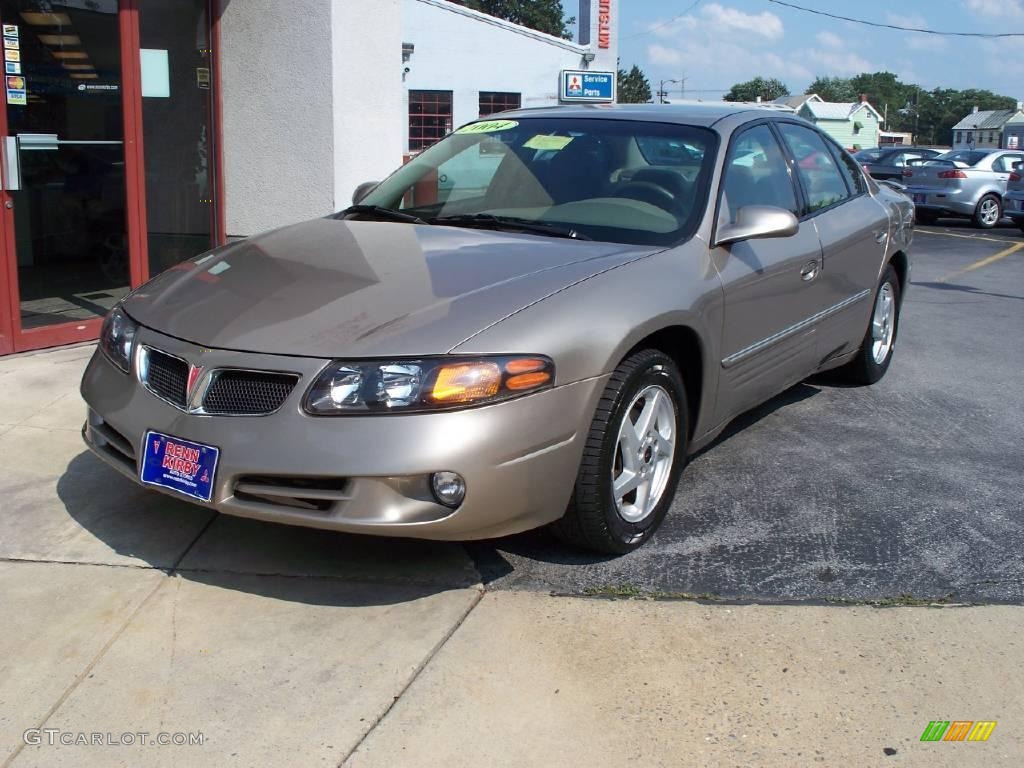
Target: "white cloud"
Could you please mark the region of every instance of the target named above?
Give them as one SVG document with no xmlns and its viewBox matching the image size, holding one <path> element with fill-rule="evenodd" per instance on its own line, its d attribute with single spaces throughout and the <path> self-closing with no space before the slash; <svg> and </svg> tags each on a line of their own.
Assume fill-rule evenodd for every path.
<svg viewBox="0 0 1024 768">
<path fill-rule="evenodd" d="M 965 0 L 965 4 L 968 10 L 981 15 L 998 18 L 1019 18 L 1024 17 L 1024 0 Z"/>
<path fill-rule="evenodd" d="M 711 24 L 728 29 L 756 34 L 770 40 L 780 39 L 784 33 L 784 27 L 780 18 L 771 12 L 766 11 L 759 14 L 749 14 L 734 8 L 723 6 L 717 3 L 713 3 L 702 8 L 701 15 Z"/>
<path fill-rule="evenodd" d="M 647 52 L 649 60 L 654 64 L 662 66 L 676 66 L 682 63 L 682 57 L 680 53 L 677 49 L 673 49 L 657 44 L 653 44 L 648 47 Z"/>
<path fill-rule="evenodd" d="M 816 38 L 820 44 L 826 47 L 839 49 L 843 47 L 843 41 L 839 36 L 827 31 L 821 31 L 816 36 Z"/>
<path fill-rule="evenodd" d="M 826 69 L 825 74 L 857 74 L 874 71 L 876 67 L 872 63 L 852 51 L 826 51 L 811 49 L 806 52 L 806 58 L 818 64 Z"/>
</svg>

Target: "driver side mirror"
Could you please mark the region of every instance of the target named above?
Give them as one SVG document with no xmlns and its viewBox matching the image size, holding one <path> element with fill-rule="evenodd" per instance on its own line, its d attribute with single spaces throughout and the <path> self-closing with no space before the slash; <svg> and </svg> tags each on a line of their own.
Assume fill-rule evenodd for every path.
<svg viewBox="0 0 1024 768">
<path fill-rule="evenodd" d="M 718 230 L 715 245 L 720 246 L 749 239 L 783 238 L 795 235 L 799 228 L 799 221 L 792 212 L 778 207 L 753 205 L 740 208 L 737 214 L 736 222 L 720 226 Z"/>
<path fill-rule="evenodd" d="M 364 182 L 357 186 L 352 196 L 352 204 L 358 204 L 381 183 L 378 181 L 370 181 L 368 182 Z"/>
</svg>

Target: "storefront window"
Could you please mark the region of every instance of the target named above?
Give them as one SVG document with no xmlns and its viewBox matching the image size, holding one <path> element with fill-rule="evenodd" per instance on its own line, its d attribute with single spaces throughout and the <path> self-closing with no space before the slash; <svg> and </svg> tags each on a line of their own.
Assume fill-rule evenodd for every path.
<svg viewBox="0 0 1024 768">
<path fill-rule="evenodd" d="M 446 136 L 452 130 L 453 112 L 453 95 L 451 91 L 410 90 L 409 95 L 409 148 L 411 152 L 417 152 L 430 146 Z"/>
<path fill-rule="evenodd" d="M 210 14 L 208 0 L 146 0 L 139 4 L 142 81 L 142 108 L 144 139 L 149 273 L 153 275 L 216 245 L 216 205 L 213 88 Z"/>
<path fill-rule="evenodd" d="M 519 109 L 521 106 L 521 94 L 516 92 L 492 92 L 482 91 L 479 95 L 479 116 L 483 118 L 493 114 L 505 111 Z"/>
</svg>

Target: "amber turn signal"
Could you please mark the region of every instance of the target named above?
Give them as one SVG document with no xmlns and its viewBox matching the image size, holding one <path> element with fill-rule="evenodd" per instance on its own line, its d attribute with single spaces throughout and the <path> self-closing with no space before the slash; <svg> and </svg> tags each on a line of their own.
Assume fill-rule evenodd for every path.
<svg viewBox="0 0 1024 768">
<path fill-rule="evenodd" d="M 509 390 L 518 392 L 536 388 L 545 385 L 551 381 L 551 374 L 545 371 L 521 374 L 511 377 L 506 381 L 505 386 Z"/>
<path fill-rule="evenodd" d="M 467 403 L 490 398 L 498 393 L 501 381 L 501 372 L 497 364 L 492 362 L 467 363 L 465 364 L 447 365 L 440 369 L 431 392 L 431 400 L 438 403 Z"/>
</svg>

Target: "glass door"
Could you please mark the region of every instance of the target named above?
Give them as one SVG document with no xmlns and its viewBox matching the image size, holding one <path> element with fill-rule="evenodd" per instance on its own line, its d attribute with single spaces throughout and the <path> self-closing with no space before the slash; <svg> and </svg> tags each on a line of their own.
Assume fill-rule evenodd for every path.
<svg viewBox="0 0 1024 768">
<path fill-rule="evenodd" d="M 129 244 L 130 210 L 126 193 L 127 166 L 132 167 L 132 158 L 126 155 L 121 20 L 117 0 L 0 0 L 5 72 L 4 104 L 0 127 L 3 155 L 3 246 L 0 250 L 0 267 L 5 267 L 8 328 L 15 350 L 59 344 L 95 337 L 101 317 L 134 283 Z"/>
</svg>

